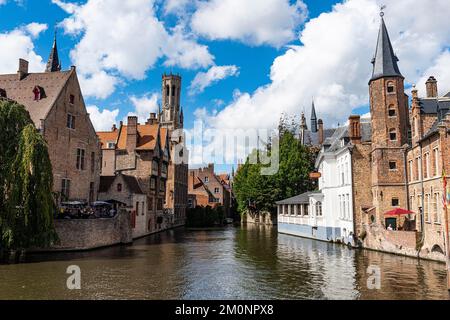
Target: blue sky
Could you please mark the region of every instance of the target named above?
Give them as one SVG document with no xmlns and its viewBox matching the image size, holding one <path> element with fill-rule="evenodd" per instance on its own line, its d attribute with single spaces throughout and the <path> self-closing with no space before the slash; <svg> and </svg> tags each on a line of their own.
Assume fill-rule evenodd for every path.
<svg viewBox="0 0 450 320">
<path fill-rule="evenodd" d="M 35 72 L 41 70 L 49 55 L 55 26 L 57 26 L 59 52 L 64 70 L 76 63 L 86 103 L 95 127 L 103 130 L 123 119 L 130 113 L 139 114 L 141 118 L 157 108 L 161 83 L 161 75 L 165 72 L 181 73 L 183 80 L 182 104 L 185 112 L 185 125 L 189 130 L 197 119 L 204 120 L 208 128 L 219 130 L 244 128 L 275 128 L 281 113 L 299 116 L 303 110 L 309 116 L 311 101 L 314 96 L 318 116 L 324 120 L 326 128 L 345 123 L 351 113 L 364 114 L 368 113 L 368 84 L 379 24 L 380 0 L 246 0 L 134 0 L 130 1 L 110 0 L 105 1 L 95 0 L 74 1 L 66 0 L 0 0 L 0 73 L 15 73 L 18 58 L 27 58 Z M 431 8 L 427 0 L 386 0 L 385 18 L 401 70 L 406 79 L 407 91 L 414 82 L 422 93 L 426 78 L 432 74 L 437 77 L 441 93 L 450 89 L 450 64 L 448 16 L 450 1 L 438 0 Z M 191 86 L 196 78 L 205 90 L 195 91 Z M 404 13 L 412 7 L 421 14 L 413 17 Z"/>
<path fill-rule="evenodd" d="M 161 58 L 154 67 L 147 71 L 145 80 L 129 81 L 107 99 L 86 98 L 87 105 L 94 104 L 101 108 L 115 108 L 120 105 L 120 118 L 124 117 L 133 110 L 133 106 L 129 99 L 131 95 L 141 96 L 146 94 L 160 91 L 161 74 L 168 72 L 180 73 L 183 77 L 184 88 L 182 105 L 185 109 L 186 126 L 191 127 L 194 120 L 193 111 L 199 107 L 205 107 L 209 109 L 221 109 L 232 99 L 234 90 L 239 89 L 240 91 L 251 92 L 263 85 L 269 83 L 269 70 L 274 59 L 283 52 L 285 48 L 275 48 L 269 45 L 253 46 L 230 40 L 212 41 L 202 38 L 199 42 L 207 45 L 214 56 L 217 65 L 235 65 L 239 67 L 239 76 L 228 78 L 207 89 L 202 93 L 191 96 L 187 94 L 187 88 L 199 70 L 188 70 L 178 67 L 167 67 L 162 64 Z M 53 39 L 54 25 L 62 21 L 70 15 L 49 0 L 25 0 L 21 2 L 10 1 L 0 8 L 3 19 L 0 24 L 0 32 L 7 32 L 21 26 L 36 22 L 48 25 L 48 29 L 39 36 L 34 42 L 36 53 L 47 59 Z M 63 68 L 68 69 L 73 63 L 70 58 L 70 52 L 81 38 L 65 34 L 61 27 L 57 27 L 59 52 Z M 304 2 L 308 5 L 309 18 L 318 16 L 322 12 L 330 10 L 336 0 L 329 0 L 321 1 L 309 0 Z M 161 17 L 168 26 L 174 25 L 173 17 Z M 217 103 L 222 100 L 225 104 Z M 77 3 L 84 3 L 87 1 L 80 1 Z M 294 40 L 289 43 L 299 42 Z M 302 28 L 301 24 L 297 29 Z"/>
</svg>

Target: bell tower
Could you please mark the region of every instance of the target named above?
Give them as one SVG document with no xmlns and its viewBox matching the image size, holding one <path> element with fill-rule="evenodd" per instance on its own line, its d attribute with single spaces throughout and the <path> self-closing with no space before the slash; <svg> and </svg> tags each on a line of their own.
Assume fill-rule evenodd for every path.
<svg viewBox="0 0 450 320">
<path fill-rule="evenodd" d="M 404 208 L 408 207 L 406 192 L 405 147 L 408 143 L 409 121 L 409 115 L 408 98 L 404 91 L 404 79 L 397 64 L 399 60 L 395 54 L 391 43 L 384 19 L 381 11 L 381 22 L 375 55 L 372 61 L 373 71 L 369 84 L 370 90 L 370 107 L 372 127 L 372 149 L 371 153 L 372 163 L 372 190 L 374 202 L 374 206 L 378 208 L 377 214 L 378 222 L 384 222 L 384 213 L 398 206 Z"/>
<path fill-rule="evenodd" d="M 162 77 L 162 110 L 160 115 L 161 121 L 162 126 L 167 127 L 171 131 L 182 128 L 182 123 L 181 119 L 182 115 L 180 104 L 181 96 L 181 90 L 182 80 L 180 76 L 171 74 L 169 75 L 164 74 Z"/>
</svg>

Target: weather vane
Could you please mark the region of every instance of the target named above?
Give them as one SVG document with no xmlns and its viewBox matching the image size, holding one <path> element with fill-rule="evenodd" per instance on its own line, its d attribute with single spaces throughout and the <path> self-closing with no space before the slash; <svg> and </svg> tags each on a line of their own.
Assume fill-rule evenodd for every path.
<svg viewBox="0 0 450 320">
<path fill-rule="evenodd" d="M 382 5 L 380 9 L 380 16 L 383 17 L 384 15 L 384 11 L 382 10 L 386 9 L 386 5 Z"/>
</svg>

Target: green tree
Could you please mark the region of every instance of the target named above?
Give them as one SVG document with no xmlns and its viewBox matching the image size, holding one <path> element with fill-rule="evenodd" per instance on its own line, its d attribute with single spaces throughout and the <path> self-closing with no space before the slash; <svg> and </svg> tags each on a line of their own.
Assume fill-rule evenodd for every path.
<svg viewBox="0 0 450 320">
<path fill-rule="evenodd" d="M 261 175 L 262 163 L 250 164 L 249 157 L 246 162 L 237 172 L 234 182 L 234 189 L 238 203 L 238 209 L 241 213 L 246 211 L 250 205 L 257 211 L 273 211 L 275 206 L 276 201 L 294 196 L 312 189 L 312 185 L 309 176 L 314 167 L 314 158 L 313 153 L 309 148 L 302 145 L 289 130 L 285 130 L 280 140 L 279 150 L 267 151 L 253 151 L 253 159 L 256 152 L 262 153 L 279 152 L 279 169 L 276 174 L 267 176 Z"/>
<path fill-rule="evenodd" d="M 0 135 L 0 248 L 4 250 L 13 249 L 24 249 L 36 246 L 47 246 L 53 243 L 57 238 L 53 222 L 53 215 L 55 211 L 54 201 L 52 192 L 53 188 L 53 179 L 51 163 L 49 158 L 47 145 L 40 133 L 36 130 L 28 113 L 24 107 L 13 102 L 7 101 L 0 101 L 0 125 L 2 129 Z"/>
</svg>

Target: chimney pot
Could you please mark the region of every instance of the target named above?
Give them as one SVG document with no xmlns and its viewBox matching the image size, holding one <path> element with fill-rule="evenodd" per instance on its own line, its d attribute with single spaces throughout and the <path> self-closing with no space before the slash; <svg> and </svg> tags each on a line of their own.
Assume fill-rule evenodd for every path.
<svg viewBox="0 0 450 320">
<path fill-rule="evenodd" d="M 324 126 L 323 121 L 324 120 L 320 119 L 318 121 L 318 128 L 319 140 L 319 144 L 322 145 L 324 141 Z"/>
<path fill-rule="evenodd" d="M 19 80 L 21 80 L 25 78 L 28 75 L 29 71 L 29 62 L 23 59 L 19 59 L 19 67 L 18 72 Z"/>
<path fill-rule="evenodd" d="M 348 126 L 350 141 L 354 144 L 359 144 L 362 142 L 361 131 L 361 117 L 358 115 L 353 115 L 349 117 L 349 128 Z"/>
<path fill-rule="evenodd" d="M 426 87 L 427 95 L 428 98 L 434 98 L 438 97 L 438 92 L 437 81 L 434 76 L 430 76 L 426 83 Z"/>
<path fill-rule="evenodd" d="M 127 120 L 127 152 L 131 152 L 135 150 L 137 146 L 137 140 L 138 136 L 137 134 L 138 118 L 135 116 L 129 116 Z"/>
</svg>

